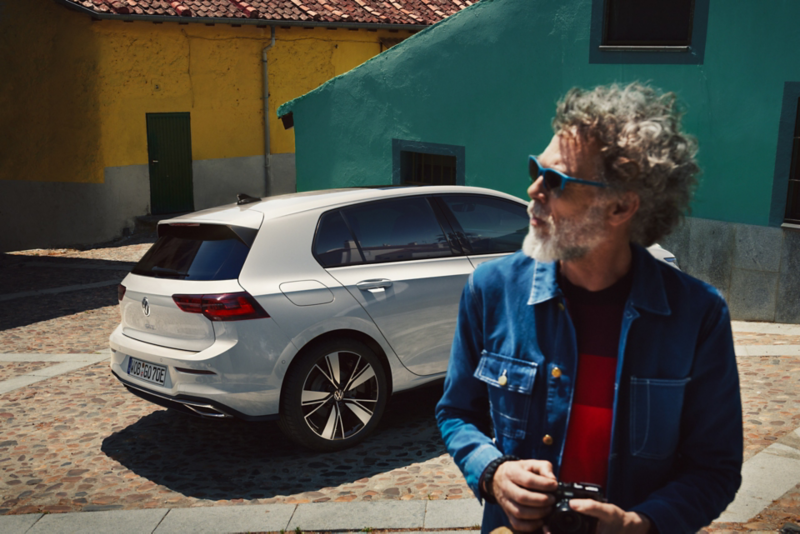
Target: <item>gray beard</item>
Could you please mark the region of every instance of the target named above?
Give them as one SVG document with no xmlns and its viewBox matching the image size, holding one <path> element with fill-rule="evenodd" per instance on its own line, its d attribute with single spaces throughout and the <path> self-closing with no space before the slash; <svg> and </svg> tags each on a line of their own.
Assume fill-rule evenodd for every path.
<svg viewBox="0 0 800 534">
<path fill-rule="evenodd" d="M 604 215 L 602 205 L 594 204 L 582 215 L 573 219 L 563 219 L 556 225 L 551 215 L 544 216 L 536 215 L 546 223 L 547 233 L 539 232 L 531 225 L 522 245 L 522 252 L 535 260 L 545 263 L 559 260 L 568 261 L 581 258 L 603 241 L 604 237 L 603 227 Z"/>
</svg>

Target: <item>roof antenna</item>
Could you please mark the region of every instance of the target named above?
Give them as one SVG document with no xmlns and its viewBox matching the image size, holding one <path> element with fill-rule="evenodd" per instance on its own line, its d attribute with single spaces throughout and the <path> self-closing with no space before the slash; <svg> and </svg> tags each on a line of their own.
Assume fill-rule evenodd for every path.
<svg viewBox="0 0 800 534">
<path fill-rule="evenodd" d="M 260 201 L 262 199 L 255 197 L 251 196 L 244 193 L 237 193 L 237 205 L 242 205 L 254 202 Z"/>
</svg>

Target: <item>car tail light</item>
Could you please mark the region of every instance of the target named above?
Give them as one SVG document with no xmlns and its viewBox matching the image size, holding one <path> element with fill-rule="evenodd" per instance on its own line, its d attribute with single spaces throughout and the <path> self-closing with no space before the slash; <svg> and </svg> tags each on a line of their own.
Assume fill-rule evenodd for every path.
<svg viewBox="0 0 800 534">
<path fill-rule="evenodd" d="M 120 284 L 119 284 L 117 289 L 118 295 L 118 300 L 120 303 L 123 299 L 126 291 L 126 287 L 124 285 Z"/>
<path fill-rule="evenodd" d="M 211 321 L 231 321 L 264 318 L 270 317 L 267 313 L 249 293 L 245 292 L 234 293 L 203 295 L 173 295 L 173 300 L 182 311 L 189 313 L 201 313 Z"/>
</svg>

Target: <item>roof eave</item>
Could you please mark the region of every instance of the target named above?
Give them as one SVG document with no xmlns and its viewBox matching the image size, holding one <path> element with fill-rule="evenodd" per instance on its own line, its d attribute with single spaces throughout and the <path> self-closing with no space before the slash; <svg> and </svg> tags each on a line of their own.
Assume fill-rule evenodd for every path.
<svg viewBox="0 0 800 534">
<path fill-rule="evenodd" d="M 99 20 L 135 21 L 148 22 L 172 22 L 186 24 L 190 23 L 268 26 L 289 26 L 358 29 L 408 30 L 418 31 L 429 27 L 433 24 L 397 24 L 345 22 L 277 20 L 264 19 L 204 17 L 190 17 L 155 15 L 143 15 L 121 14 L 100 13 L 81 5 L 73 3 L 69 0 L 54 0 L 55 2 L 75 11 L 83 13 Z"/>
</svg>

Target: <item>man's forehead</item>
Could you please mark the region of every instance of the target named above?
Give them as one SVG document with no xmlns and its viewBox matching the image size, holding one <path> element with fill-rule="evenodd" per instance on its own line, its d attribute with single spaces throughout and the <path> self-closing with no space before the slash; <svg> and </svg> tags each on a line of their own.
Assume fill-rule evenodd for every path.
<svg viewBox="0 0 800 534">
<path fill-rule="evenodd" d="M 580 175 L 584 178 L 593 178 L 600 162 L 600 152 L 599 143 L 579 135 L 576 131 L 563 130 L 554 135 L 549 145 L 539 158 L 545 160 L 544 165 L 561 168 L 569 174 Z"/>
</svg>

